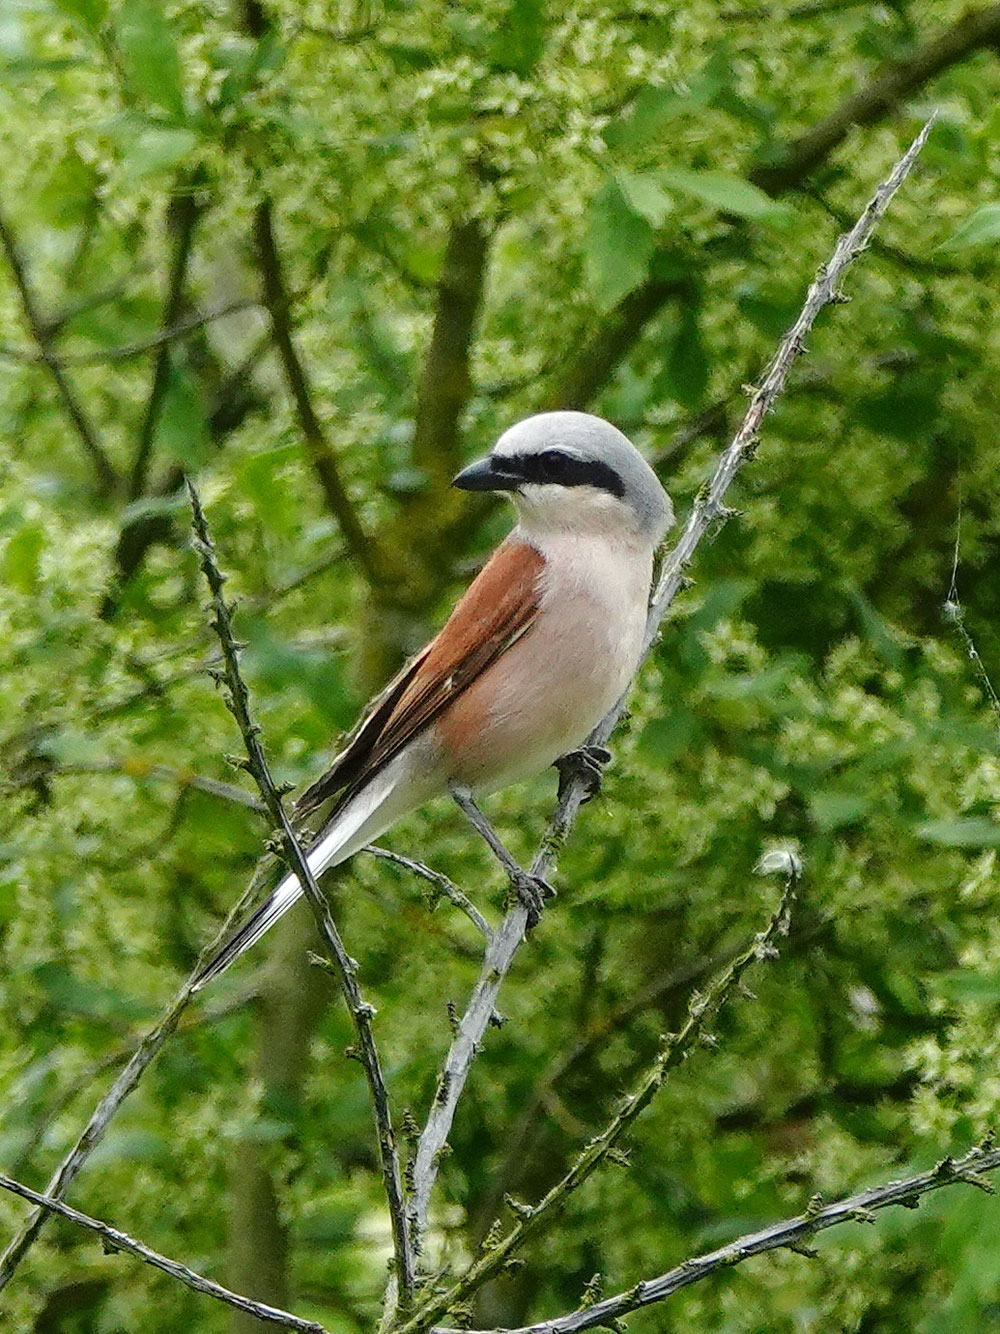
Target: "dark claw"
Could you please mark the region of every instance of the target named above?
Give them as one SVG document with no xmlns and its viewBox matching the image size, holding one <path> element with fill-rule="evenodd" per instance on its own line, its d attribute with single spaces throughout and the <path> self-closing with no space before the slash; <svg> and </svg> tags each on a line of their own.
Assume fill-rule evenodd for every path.
<svg viewBox="0 0 1000 1334">
<path fill-rule="evenodd" d="M 568 753 L 556 761 L 554 766 L 559 774 L 559 782 L 557 800 L 561 801 L 571 783 L 578 777 L 583 781 L 585 794 L 582 800 L 584 804 L 593 798 L 601 789 L 603 774 L 603 768 L 612 758 L 611 752 L 605 747 L 596 745 L 586 745 Z"/>
<path fill-rule="evenodd" d="M 556 896 L 556 889 L 543 878 L 523 872 L 510 878 L 514 894 L 527 910 L 528 917 L 526 926 L 528 930 L 534 928 L 540 921 L 545 901 Z"/>
</svg>

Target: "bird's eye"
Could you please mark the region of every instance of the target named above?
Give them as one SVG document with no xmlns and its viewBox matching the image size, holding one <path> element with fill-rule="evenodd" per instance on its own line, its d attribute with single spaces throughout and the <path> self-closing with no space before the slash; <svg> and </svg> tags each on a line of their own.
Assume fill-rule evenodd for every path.
<svg viewBox="0 0 1000 1334">
<path fill-rule="evenodd" d="M 570 456 L 559 450 L 551 449 L 544 451 L 537 456 L 537 462 L 540 479 L 545 482 L 556 483 L 565 480 L 568 466 L 571 461 Z"/>
</svg>

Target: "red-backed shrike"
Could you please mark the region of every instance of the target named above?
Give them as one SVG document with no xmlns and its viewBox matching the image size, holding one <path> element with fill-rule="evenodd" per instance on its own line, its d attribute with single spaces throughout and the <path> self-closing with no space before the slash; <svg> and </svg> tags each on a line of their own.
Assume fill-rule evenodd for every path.
<svg viewBox="0 0 1000 1334">
<path fill-rule="evenodd" d="M 468 589 L 437 636 L 412 659 L 374 701 L 330 769 L 302 795 L 295 812 L 300 817 L 326 810 L 307 857 L 314 875 L 344 861 L 410 811 L 449 789 L 480 796 L 535 774 L 574 751 L 625 691 L 640 661 L 655 550 L 673 520 L 672 504 L 649 465 L 621 432 L 600 418 L 577 412 L 549 412 L 529 418 L 503 433 L 490 455 L 459 472 L 452 484 L 465 490 L 510 492 L 519 521 Z M 204 985 L 253 944 L 302 896 L 297 877 L 290 873 L 203 971 L 197 985 Z"/>
</svg>

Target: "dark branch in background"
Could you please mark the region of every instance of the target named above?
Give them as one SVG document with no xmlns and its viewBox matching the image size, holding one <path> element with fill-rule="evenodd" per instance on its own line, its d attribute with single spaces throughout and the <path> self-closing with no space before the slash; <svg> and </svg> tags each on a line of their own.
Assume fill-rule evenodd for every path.
<svg viewBox="0 0 1000 1334">
<path fill-rule="evenodd" d="M 94 468 L 99 496 L 108 497 L 116 490 L 117 476 L 89 417 L 83 408 L 62 366 L 52 351 L 53 328 L 45 321 L 16 238 L 9 222 L 4 213 L 0 210 L 0 243 L 5 253 L 17 287 L 25 320 L 37 344 L 41 360 L 46 367 L 62 400 L 66 412 Z"/>
<path fill-rule="evenodd" d="M 649 322 L 671 298 L 682 296 L 689 284 L 683 279 L 663 280 L 650 278 L 632 291 L 606 316 L 598 330 L 571 362 L 559 383 L 547 396 L 548 406 L 555 409 L 584 409 L 607 383 L 622 358 L 638 339 Z"/>
<path fill-rule="evenodd" d="M 478 219 L 471 219 L 452 226 L 437 287 L 437 301 L 432 335 L 421 377 L 418 393 L 412 455 L 414 464 L 432 478 L 440 490 L 446 487 L 461 464 L 460 421 L 470 395 L 470 353 L 475 322 L 481 300 L 489 241 Z"/>
<path fill-rule="evenodd" d="M 517 1169 L 534 1149 L 536 1137 L 546 1111 L 557 1096 L 557 1087 L 607 1043 L 614 1034 L 625 1031 L 633 1018 L 656 1006 L 661 1007 L 672 998 L 700 983 L 703 979 L 735 958 L 746 947 L 745 943 L 727 951 L 697 958 L 654 979 L 605 1014 L 587 1023 L 577 1041 L 565 1051 L 556 1055 L 536 1079 L 508 1139 L 509 1148 L 491 1184 L 489 1193 L 479 1217 L 490 1218 L 498 1211 L 502 1196 Z"/>
<path fill-rule="evenodd" d="M 330 510 L 338 523 L 347 548 L 370 584 L 378 584 L 382 577 L 380 556 L 373 541 L 363 528 L 340 475 L 338 462 L 314 407 L 312 388 L 292 336 L 291 297 L 286 283 L 274 233 L 271 201 L 266 198 L 256 207 L 254 218 L 254 237 L 262 283 L 263 302 L 269 315 L 284 374 L 310 458 Z"/>
<path fill-rule="evenodd" d="M 52 339 L 61 333 L 67 325 L 80 316 L 104 305 L 112 303 L 125 293 L 132 284 L 148 270 L 148 263 L 138 263 L 131 270 L 102 288 L 83 294 L 47 320 L 46 329 Z"/>
<path fill-rule="evenodd" d="M 184 302 L 187 274 L 195 228 L 201 212 L 196 192 L 197 182 L 187 174 L 180 174 L 168 207 L 168 231 L 172 238 L 172 252 L 161 324 L 164 334 L 179 321 Z M 168 388 L 171 370 L 170 340 L 166 339 L 158 345 L 149 393 L 142 417 L 128 485 L 128 498 L 134 501 L 144 493 L 153 444 L 163 402 Z"/>
<path fill-rule="evenodd" d="M 657 1055 L 600 1134 L 592 1138 L 560 1181 L 536 1205 L 516 1207 L 519 1220 L 504 1238 L 490 1245 L 452 1289 L 424 1305 L 402 1329 L 401 1334 L 418 1334 L 465 1300 L 506 1267 L 516 1251 L 551 1224 L 572 1194 L 594 1171 L 616 1153 L 619 1142 L 655 1096 L 668 1072 L 680 1065 L 699 1041 L 707 1037 L 707 1024 L 729 1000 L 752 963 L 776 957 L 778 939 L 787 935 L 801 868 L 793 854 L 776 854 L 766 864 L 767 870 L 782 869 L 786 875 L 785 889 L 767 925 L 701 995 L 697 994 L 690 1001 L 686 1020 L 677 1033 L 664 1037 Z"/>
<path fill-rule="evenodd" d="M 170 541 L 174 533 L 173 517 L 154 506 L 148 511 L 135 513 L 122 527 L 115 549 L 116 573 L 112 584 L 102 601 L 100 612 L 102 619 L 111 619 L 117 612 L 125 589 L 139 571 L 150 548 L 156 544 Z M 213 393 L 208 415 L 208 430 L 214 445 L 221 445 L 226 435 L 238 429 L 249 415 L 260 407 L 262 402 L 253 384 L 253 371 L 272 345 L 269 329 L 238 365 L 223 378 Z M 179 465 L 170 465 L 152 492 L 151 499 L 157 501 L 180 495 L 184 483 L 184 473 Z"/>
<path fill-rule="evenodd" d="M 126 1251 L 197 1292 L 207 1295 L 267 1322 L 305 1334 L 328 1334 L 324 1326 L 238 1294 L 206 1278 L 180 1263 L 162 1255 L 105 1223 L 78 1211 L 53 1198 L 36 1192 L 0 1172 L 0 1188 L 16 1195 L 79 1226 L 89 1229 L 98 1235 L 106 1252 Z"/>
<path fill-rule="evenodd" d="M 224 677 L 229 690 L 224 699 L 242 732 L 250 769 L 276 828 L 280 829 L 287 859 L 313 911 L 319 932 L 336 966 L 335 971 L 359 1040 L 357 1055 L 364 1068 L 371 1096 L 383 1179 L 392 1227 L 396 1275 L 406 1305 L 412 1300 L 414 1276 L 413 1258 L 405 1216 L 405 1202 L 387 1092 L 372 1029 L 374 1010 L 364 999 L 357 981 L 357 965 L 345 950 L 325 896 L 319 889 L 273 779 L 260 738 L 260 727 L 252 720 L 249 695 L 239 669 L 239 649 L 231 626 L 230 609 L 224 598 L 222 576 L 197 492 L 189 479 L 187 484 L 193 513 L 194 544 L 211 591 L 214 616 L 212 624 L 220 640 L 224 662 Z"/>
<path fill-rule="evenodd" d="M 845 140 L 853 128 L 873 125 L 901 106 L 910 95 L 944 70 L 963 60 L 974 51 L 994 47 L 1000 42 L 1000 3 L 967 14 L 939 36 L 919 47 L 908 59 L 885 66 L 863 87 L 847 98 L 828 116 L 777 154 L 773 162 L 756 166 L 748 178 L 771 195 L 777 195 L 798 185 Z"/>
<path fill-rule="evenodd" d="M 713 478 L 697 500 L 681 538 L 664 563 L 650 607 L 645 640 L 648 655 L 669 606 L 684 582 L 684 572 L 708 527 L 727 515 L 721 501 L 731 482 L 748 458 L 763 420 L 782 391 L 789 370 L 804 349 L 804 341 L 822 307 L 838 299 L 837 285 L 852 261 L 860 254 L 893 196 L 909 172 L 931 129 L 932 117 L 875 194 L 851 232 L 840 238 L 832 256 L 810 288 L 801 313 L 783 340 L 752 399 L 740 429 L 719 460 Z M 425 1227 L 430 1193 L 459 1099 L 492 1014 L 499 989 L 525 934 L 528 912 L 520 902 L 510 910 L 487 948 L 482 970 L 445 1061 L 439 1088 L 418 1145 L 414 1171 L 415 1186 L 411 1217 L 417 1243 Z M 529 870 L 532 876 L 545 878 L 575 821 L 584 793 L 579 779 L 570 784 L 549 823 L 548 830 Z M 589 737 L 591 744 L 606 744 L 624 709 L 624 698 Z"/>
<path fill-rule="evenodd" d="M 907 97 L 934 77 L 979 50 L 997 49 L 1000 38 L 1000 4 L 969 13 L 945 32 L 917 49 L 908 60 L 883 66 L 862 89 L 844 99 L 834 111 L 811 130 L 781 148 L 772 148 L 768 163 L 759 163 L 748 172 L 748 179 L 775 196 L 803 185 L 811 172 L 841 144 L 855 125 L 871 126 L 901 108 Z M 601 330 L 579 351 L 548 398 L 552 407 L 583 407 L 597 395 L 669 298 L 678 295 L 677 284 L 650 277 L 625 297 L 604 321 Z"/>
<path fill-rule="evenodd" d="M 264 859 L 244 893 L 228 915 L 217 933 L 201 952 L 194 969 L 156 1024 L 139 1042 L 130 1058 L 92 1114 L 79 1138 L 63 1159 L 48 1183 L 44 1194 L 50 1199 L 61 1200 L 85 1163 L 102 1140 L 110 1123 L 166 1041 L 174 1032 L 192 997 L 195 980 L 229 934 L 246 906 L 269 877 L 271 870 L 270 859 Z M 48 1216 L 41 1207 L 30 1215 L 26 1224 L 8 1245 L 0 1259 L 0 1292 L 8 1284 L 21 1261 L 35 1242 Z"/>
<path fill-rule="evenodd" d="M 875 1211 L 894 1206 L 916 1208 L 923 1195 L 952 1184 L 967 1183 L 992 1194 L 995 1189 L 984 1174 L 1000 1169 L 1000 1153 L 990 1141 L 959 1159 L 944 1158 L 933 1170 L 870 1189 L 827 1206 L 820 1203 L 805 1213 L 743 1237 L 708 1254 L 687 1261 L 657 1278 L 639 1283 L 627 1291 L 553 1320 L 543 1321 L 502 1334 L 574 1334 L 590 1328 L 606 1326 L 630 1312 L 664 1300 L 677 1291 L 756 1256 L 782 1247 L 813 1254 L 808 1248 L 810 1240 L 820 1232 L 846 1222 L 873 1223 Z M 460 1334 L 438 1327 L 434 1334 Z"/>
</svg>

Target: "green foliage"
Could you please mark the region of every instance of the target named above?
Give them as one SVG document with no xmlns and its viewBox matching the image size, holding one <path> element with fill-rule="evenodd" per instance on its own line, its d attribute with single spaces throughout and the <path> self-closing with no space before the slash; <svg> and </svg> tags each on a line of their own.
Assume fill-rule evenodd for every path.
<svg viewBox="0 0 1000 1334">
<path fill-rule="evenodd" d="M 762 183 L 796 143 L 889 62 L 896 67 L 966 14 L 966 0 L 887 6 L 678 6 L 543 5 L 530 0 L 332 6 L 271 0 L 262 34 L 240 27 L 242 7 L 153 0 L 12 0 L 0 8 L 0 200 L 73 392 L 120 478 L 128 478 L 151 394 L 184 196 L 197 203 L 181 319 L 262 294 L 252 218 L 267 193 L 312 402 L 348 494 L 406 590 L 365 581 L 325 503 L 261 308 L 244 308 L 169 341 L 145 492 L 97 495 L 92 462 L 35 347 L 8 265 L 0 263 L 0 1015 L 0 1165 L 36 1185 L 47 1178 L 134 1040 L 172 993 L 249 875 L 267 831 L 252 810 L 192 785 L 192 775 L 250 789 L 224 758 L 240 746 L 207 670 L 215 653 L 177 485 L 181 469 L 196 470 L 237 603 L 248 678 L 277 777 L 296 784 L 315 777 L 364 698 L 439 619 L 509 516 L 475 511 L 435 482 L 516 419 L 573 391 L 628 430 L 658 466 L 683 516 L 819 264 L 933 102 L 942 114 L 925 156 L 848 285 L 851 304 L 829 312 L 732 497 L 741 515 L 706 542 L 640 685 L 601 798 L 587 807 L 556 877 L 561 894 L 513 970 L 457 1118 L 435 1208 L 431 1260 L 463 1267 L 510 1196 L 535 1201 L 606 1118 L 712 963 L 760 927 L 771 901 L 751 868 L 771 846 L 798 846 L 808 873 L 791 940 L 666 1086 L 633 1133 L 629 1165 L 592 1178 L 527 1265 L 481 1295 L 475 1323 L 514 1326 L 577 1306 L 597 1272 L 610 1293 L 771 1220 L 960 1151 L 996 1121 L 1000 1094 L 1000 738 L 953 627 L 942 619 L 961 512 L 957 589 L 988 671 L 1000 677 L 1000 476 L 996 467 L 998 70 L 994 48 L 970 52 L 873 125 L 855 129 L 777 198 Z M 368 1107 L 342 1005 L 302 957 L 311 937 L 293 919 L 191 1010 L 74 1186 L 71 1201 L 226 1282 L 266 1274 L 287 1245 L 286 1301 L 339 1333 L 372 1329 L 388 1246 Z M 821 1237 L 818 1261 L 785 1253 L 756 1261 L 629 1319 L 634 1331 L 993 1331 L 997 1324 L 996 1201 L 952 1188 L 920 1206 Z M 447 1001 L 461 1005 L 475 978 L 478 942 L 469 923 L 396 866 L 360 856 L 333 889 L 337 917 L 372 1001 L 396 1114 L 425 1112 L 450 1034 Z M 226 1331 L 230 1314 L 59 1225 L 49 1228 L 2 1299 L 13 1329 Z M 449 228 L 475 215 L 490 238 L 470 364 L 423 377 Z M 395 829 L 390 845 L 442 869 L 491 912 L 504 894 L 500 875 L 447 801 Z M 489 805 L 516 855 L 530 854 L 555 788 L 549 775 Z M 457 395 L 462 434 L 451 458 L 441 415 L 426 429 L 436 392 Z M 607 373 L 574 376 L 602 335 L 609 338 Z M 0 1232 L 13 1231 L 23 1209 L 0 1198 Z M 125 578 L 138 520 L 149 540 Z"/>
</svg>

